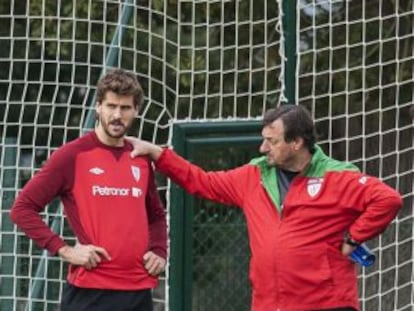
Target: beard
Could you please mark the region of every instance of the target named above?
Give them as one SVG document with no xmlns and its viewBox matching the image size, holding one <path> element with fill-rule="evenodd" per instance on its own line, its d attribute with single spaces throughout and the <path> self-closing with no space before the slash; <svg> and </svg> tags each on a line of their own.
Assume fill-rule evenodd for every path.
<svg viewBox="0 0 414 311">
<path fill-rule="evenodd" d="M 110 122 L 106 122 L 101 118 L 99 118 L 99 122 L 102 127 L 103 130 L 108 137 L 116 139 L 119 139 L 125 136 L 131 125 L 132 124 L 125 124 L 123 123 L 119 120 L 114 120 Z M 114 127 L 115 126 L 120 128 L 117 130 L 110 127 Z"/>
</svg>

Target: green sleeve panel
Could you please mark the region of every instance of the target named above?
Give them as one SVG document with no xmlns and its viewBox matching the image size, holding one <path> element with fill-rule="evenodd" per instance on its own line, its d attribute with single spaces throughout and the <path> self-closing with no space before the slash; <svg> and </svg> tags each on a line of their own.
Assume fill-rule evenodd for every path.
<svg viewBox="0 0 414 311">
<path fill-rule="evenodd" d="M 280 214 L 281 210 L 280 194 L 279 192 L 277 176 L 275 167 L 268 166 L 266 156 L 261 157 L 252 159 L 249 164 L 253 165 L 258 166 L 261 172 L 261 181 L 266 190 L 266 191 L 279 212 Z"/>
</svg>

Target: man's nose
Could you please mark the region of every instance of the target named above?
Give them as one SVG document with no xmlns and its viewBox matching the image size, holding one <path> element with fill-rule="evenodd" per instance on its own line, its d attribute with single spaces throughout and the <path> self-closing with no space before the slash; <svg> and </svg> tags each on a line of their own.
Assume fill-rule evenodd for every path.
<svg viewBox="0 0 414 311">
<path fill-rule="evenodd" d="M 260 146 L 259 149 L 259 151 L 262 153 L 264 153 L 268 152 L 269 148 L 268 149 L 268 145 L 266 141 L 263 141 Z"/>
<path fill-rule="evenodd" d="M 113 115 L 113 116 L 115 119 L 119 119 L 121 116 L 121 110 L 120 108 L 116 108 L 115 110 L 114 108 Z"/>
</svg>

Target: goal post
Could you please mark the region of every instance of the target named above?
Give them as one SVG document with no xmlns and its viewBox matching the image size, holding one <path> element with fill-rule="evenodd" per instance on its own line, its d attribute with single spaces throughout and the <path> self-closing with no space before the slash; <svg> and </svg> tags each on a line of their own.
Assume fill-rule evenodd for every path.
<svg viewBox="0 0 414 311">
<path fill-rule="evenodd" d="M 51 153 L 63 144 L 80 136 L 94 125 L 95 84 L 107 69 L 117 66 L 136 73 L 146 93 L 144 106 L 130 133 L 162 145 L 170 145 L 171 124 L 175 121 L 215 122 L 219 121 L 258 120 L 267 109 L 286 102 L 304 105 L 311 111 L 316 123 L 320 144 L 329 155 L 352 162 L 363 171 L 377 176 L 400 192 L 404 200 L 404 206 L 397 218 L 381 237 L 369 242 L 378 259 L 374 267 L 360 270 L 361 311 L 407 311 L 412 309 L 414 285 L 413 121 L 411 111 L 414 101 L 414 50 L 414 0 L 300 0 L 294 1 L 276 0 L 155 0 L 151 1 L 113 0 L 67 1 L 12 0 L 0 2 L 0 209 L 0 310 L 27 311 L 54 310 L 58 307 L 67 267 L 58 257 L 51 257 L 38 248 L 13 226 L 9 219 L 9 210 L 14 198 L 24 185 L 42 166 Z M 59 201 L 53 201 L 41 216 L 70 243 L 75 242 L 62 214 Z M 156 311 L 169 310 L 169 274 L 167 270 L 154 294 Z M 168 194 L 169 184 L 159 175 L 158 182 L 161 194 Z"/>
</svg>

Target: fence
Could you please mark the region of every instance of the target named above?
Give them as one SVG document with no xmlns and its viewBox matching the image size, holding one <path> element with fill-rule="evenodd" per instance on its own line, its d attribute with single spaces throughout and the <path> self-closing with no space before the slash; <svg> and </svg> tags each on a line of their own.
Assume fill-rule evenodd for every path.
<svg viewBox="0 0 414 311">
<path fill-rule="evenodd" d="M 50 258 L 30 242 L 9 222 L 8 213 L 15 195 L 58 146 L 77 137 L 93 125 L 95 86 L 100 76 L 110 67 L 122 67 L 137 74 L 146 91 L 146 103 L 133 128 L 133 134 L 163 145 L 170 144 L 171 121 L 195 120 L 213 122 L 243 119 L 255 120 L 267 109 L 285 101 L 307 106 L 316 120 L 320 143 L 327 153 L 337 158 L 353 162 L 366 172 L 377 176 L 398 190 L 404 198 L 404 208 L 387 232 L 371 244 L 379 259 L 375 268 L 360 272 L 362 311 L 410 310 L 413 304 L 413 153 L 412 120 L 409 111 L 414 101 L 413 81 L 414 2 L 393 0 L 350 1 L 306 0 L 291 1 L 257 0 L 220 1 L 216 0 L 90 1 L 73 1 L 13 0 L 0 2 L 0 191 L 1 201 L 0 310 L 55 310 L 58 304 L 66 268 L 58 258 Z M 73 239 L 64 219 L 58 202 L 52 202 L 43 215 L 45 220 L 69 241 Z M 154 295 L 158 310 L 168 310 L 170 281 L 168 271 Z M 160 177 L 160 192 L 165 195 L 169 185 Z"/>
</svg>

